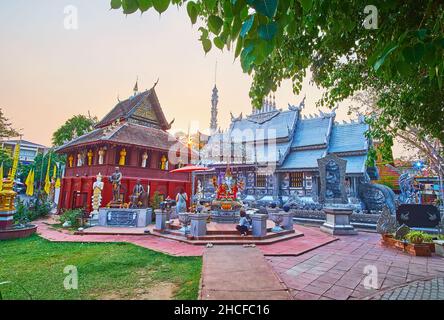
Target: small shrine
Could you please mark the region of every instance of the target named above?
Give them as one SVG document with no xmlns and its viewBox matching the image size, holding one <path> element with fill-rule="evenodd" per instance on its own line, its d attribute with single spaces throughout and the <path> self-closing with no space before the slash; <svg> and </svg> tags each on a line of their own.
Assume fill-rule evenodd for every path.
<svg viewBox="0 0 444 320">
<path fill-rule="evenodd" d="M 169 123 L 166 119 L 155 90 L 156 84 L 150 89 L 139 93 L 137 82 L 133 95 L 124 101 L 120 101 L 102 120 L 97 123 L 91 132 L 67 142 L 56 150 L 60 154 L 65 154 L 67 160 L 65 174 L 61 184 L 61 195 L 59 201 L 59 209 L 71 209 L 80 208 L 89 213 L 96 208 L 99 198 L 94 196 L 99 184 L 101 191 L 100 206 L 112 208 L 125 208 L 137 206 L 148 206 L 150 201 L 156 191 L 162 198 L 175 198 L 178 191 L 182 189 L 191 194 L 190 176 L 186 173 L 171 174 L 169 171 L 179 166 L 169 158 L 170 151 L 188 150 L 188 161 L 191 157 L 190 150 L 175 138 L 168 133 L 174 120 Z M 140 192 L 135 200 L 134 190 L 136 186 Z M 100 173 L 101 183 L 94 185 Z"/>
<path fill-rule="evenodd" d="M 239 194 L 239 191 L 243 189 L 243 184 L 236 179 L 232 174 L 231 170 L 228 165 L 224 176 L 219 183 L 216 177 L 213 177 L 213 184 L 216 190 L 216 198 L 212 201 L 211 206 L 211 220 L 215 222 L 221 222 L 234 223 L 239 219 L 239 215 L 240 209 L 242 205 L 238 198 Z"/>
</svg>

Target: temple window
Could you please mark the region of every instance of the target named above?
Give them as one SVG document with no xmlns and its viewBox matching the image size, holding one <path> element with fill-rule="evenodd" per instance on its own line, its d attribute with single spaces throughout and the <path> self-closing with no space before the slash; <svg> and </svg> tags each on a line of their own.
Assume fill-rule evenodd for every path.
<svg viewBox="0 0 444 320">
<path fill-rule="evenodd" d="M 266 175 L 257 175 L 256 178 L 256 187 L 266 187 L 266 183 L 267 177 Z"/>
<path fill-rule="evenodd" d="M 303 186 L 303 172 L 293 172 L 291 173 L 290 174 L 290 187 L 295 188 L 302 188 Z"/>
</svg>

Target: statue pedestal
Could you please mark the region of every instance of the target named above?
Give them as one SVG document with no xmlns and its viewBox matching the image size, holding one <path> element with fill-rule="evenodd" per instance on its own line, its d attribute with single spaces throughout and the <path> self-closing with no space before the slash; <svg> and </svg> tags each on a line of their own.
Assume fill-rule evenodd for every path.
<svg viewBox="0 0 444 320">
<path fill-rule="evenodd" d="M 145 227 L 152 222 L 151 211 L 147 209 L 126 209 L 101 208 L 99 211 L 99 226 L 125 227 Z"/>
<path fill-rule="evenodd" d="M 254 214 L 250 217 L 252 217 L 252 235 L 255 237 L 264 237 L 267 233 L 267 220 L 268 216 L 264 214 Z"/>
<path fill-rule="evenodd" d="M 326 222 L 320 227 L 321 231 L 334 235 L 356 235 L 357 231 L 354 228 L 350 223 L 350 216 L 353 212 L 353 210 L 348 208 L 343 208 L 337 207 L 339 208 L 325 208 L 324 211 L 326 215 Z"/>
<path fill-rule="evenodd" d="M 283 217 L 282 225 L 283 229 L 288 230 L 293 230 L 293 213 L 289 212 L 287 212 L 281 211 L 280 213 Z"/>
<path fill-rule="evenodd" d="M 156 231 L 163 232 L 166 228 L 167 214 L 166 212 L 162 212 L 162 210 L 156 209 L 155 212 L 155 217 L 156 215 L 155 222 L 155 229 Z"/>
<path fill-rule="evenodd" d="M 209 216 L 208 214 L 193 214 L 189 217 L 191 217 L 191 228 L 190 232 L 193 237 L 205 236 L 207 232 L 207 220 Z"/>
</svg>

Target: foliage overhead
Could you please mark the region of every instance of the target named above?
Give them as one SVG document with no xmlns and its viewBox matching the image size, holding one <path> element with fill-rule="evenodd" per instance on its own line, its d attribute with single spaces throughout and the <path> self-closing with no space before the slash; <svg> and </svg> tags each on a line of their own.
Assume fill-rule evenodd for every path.
<svg viewBox="0 0 444 320">
<path fill-rule="evenodd" d="M 253 82 L 250 92 L 254 105 L 260 107 L 263 96 L 278 88 L 283 80 L 291 79 L 295 94 L 300 92 L 307 67 L 312 69 L 315 83 L 328 89 L 318 105 L 332 106 L 361 90 L 375 88 L 382 93 L 378 103 L 384 111 L 381 115 L 380 124 L 395 122 L 401 126 L 414 125 L 420 127 L 429 135 L 444 141 L 443 79 L 444 75 L 444 5 L 442 1 L 398 0 L 394 1 L 374 0 L 370 9 L 368 0 L 345 1 L 341 0 L 186 0 L 111 0 L 111 9 L 122 9 L 126 15 L 139 11 L 144 12 L 152 7 L 161 15 L 170 5 L 185 6 L 192 24 L 199 23 L 200 38 L 205 54 L 213 48 L 233 50 L 235 58 L 239 57 L 243 71 L 253 75 Z M 368 22 L 377 23 L 377 28 L 368 28 Z"/>
<path fill-rule="evenodd" d="M 52 141 L 54 146 L 60 146 L 69 141 L 75 138 L 83 135 L 87 133 L 92 130 L 94 126 L 97 122 L 97 118 L 95 117 L 91 118 L 90 116 L 76 115 L 69 119 L 58 129 L 53 133 Z"/>
</svg>

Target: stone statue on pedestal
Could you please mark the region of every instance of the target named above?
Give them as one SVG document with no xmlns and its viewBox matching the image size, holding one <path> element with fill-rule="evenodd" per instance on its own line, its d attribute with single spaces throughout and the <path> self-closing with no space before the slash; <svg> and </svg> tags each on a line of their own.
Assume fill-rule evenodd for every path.
<svg viewBox="0 0 444 320">
<path fill-rule="evenodd" d="M 133 194 L 132 192 L 131 198 L 132 208 L 136 208 L 140 207 L 142 201 L 141 200 L 142 195 L 145 193 L 145 190 L 141 183 L 141 181 L 142 180 L 138 179 L 136 184 L 133 189 Z"/>
<path fill-rule="evenodd" d="M 121 184 L 122 174 L 120 171 L 119 167 L 116 167 L 114 172 L 109 179 L 109 180 L 112 184 L 113 198 L 113 202 L 120 202 L 120 192 Z"/>
</svg>

